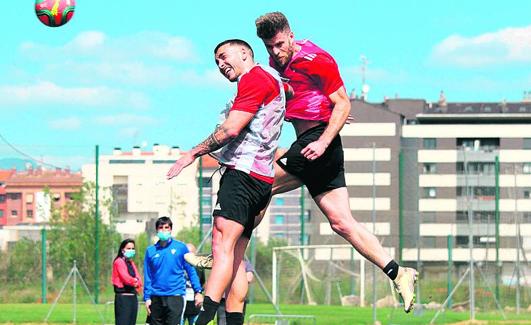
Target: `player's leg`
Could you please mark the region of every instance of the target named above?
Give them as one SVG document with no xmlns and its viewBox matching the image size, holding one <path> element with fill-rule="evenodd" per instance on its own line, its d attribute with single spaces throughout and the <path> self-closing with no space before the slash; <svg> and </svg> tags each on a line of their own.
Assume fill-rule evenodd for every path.
<svg viewBox="0 0 531 325">
<path fill-rule="evenodd" d="M 404 309 L 408 313 L 413 307 L 415 297 L 414 292 L 414 285 L 417 278 L 417 274 L 416 270 L 399 266 L 382 246 L 375 235 L 369 231 L 353 217 L 350 209 L 348 192 L 346 187 L 340 187 L 321 194 L 314 197 L 316 203 L 327 218 L 333 230 L 348 241 L 357 251 L 370 261 L 382 269 L 394 282 L 395 286 L 402 297 L 404 301 Z"/>
<path fill-rule="evenodd" d="M 237 242 L 244 230 L 243 226 L 235 221 L 224 218 L 217 215 L 214 219 L 214 224 L 212 234 L 212 245 L 214 260 L 213 267 L 206 284 L 205 297 L 203 305 L 203 309 L 200 313 L 196 323 L 198 325 L 207 325 L 214 317 L 223 293 L 229 285 L 233 275 L 234 251 Z"/>
<path fill-rule="evenodd" d="M 235 265 L 233 278 L 230 286 L 226 293 L 226 310 L 227 324 L 243 324 L 243 313 L 244 303 L 248 290 L 248 285 L 243 260 L 245 252 L 249 239 L 245 237 L 241 237 L 236 245 L 234 265 Z"/>
</svg>

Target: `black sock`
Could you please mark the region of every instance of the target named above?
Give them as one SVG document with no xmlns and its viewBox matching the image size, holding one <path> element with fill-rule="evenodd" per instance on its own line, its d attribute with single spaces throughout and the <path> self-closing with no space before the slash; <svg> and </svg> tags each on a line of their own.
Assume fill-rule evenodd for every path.
<svg viewBox="0 0 531 325">
<path fill-rule="evenodd" d="M 209 296 L 205 296 L 204 299 L 202 307 L 198 317 L 195 323 L 197 325 L 206 325 L 211 321 L 213 320 L 219 306 L 219 302 L 216 302 L 212 300 Z"/>
<path fill-rule="evenodd" d="M 244 319 L 243 313 L 239 312 L 226 312 L 226 317 L 227 325 L 243 325 Z"/>
<path fill-rule="evenodd" d="M 391 280 L 395 280 L 398 274 L 398 270 L 399 266 L 394 260 L 392 260 L 384 267 L 383 271 Z"/>
</svg>

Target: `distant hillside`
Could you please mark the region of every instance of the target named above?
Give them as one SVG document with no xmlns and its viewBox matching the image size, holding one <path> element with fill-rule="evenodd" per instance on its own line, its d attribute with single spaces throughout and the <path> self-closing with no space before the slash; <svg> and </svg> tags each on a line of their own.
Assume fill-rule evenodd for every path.
<svg viewBox="0 0 531 325">
<path fill-rule="evenodd" d="M 38 167 L 36 163 L 32 161 L 27 159 L 13 158 L 1 158 L 0 161 L 0 169 L 10 169 L 15 168 L 18 170 L 25 170 L 28 163 L 32 165 L 34 168 Z"/>
</svg>

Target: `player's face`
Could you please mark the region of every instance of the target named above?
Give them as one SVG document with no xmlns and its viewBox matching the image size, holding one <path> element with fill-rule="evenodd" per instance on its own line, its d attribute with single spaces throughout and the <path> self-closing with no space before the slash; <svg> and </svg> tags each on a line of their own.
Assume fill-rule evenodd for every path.
<svg viewBox="0 0 531 325">
<path fill-rule="evenodd" d="M 242 65 L 243 67 L 242 51 L 241 47 L 229 44 L 225 44 L 219 48 L 215 54 L 215 60 L 221 74 L 225 76 L 228 80 L 232 82 L 236 81 L 241 74 L 243 70 Z"/>
<path fill-rule="evenodd" d="M 294 53 L 294 37 L 293 32 L 289 31 L 280 31 L 273 37 L 269 39 L 263 39 L 264 44 L 271 58 L 275 61 L 277 65 L 281 67 L 285 67 L 292 57 Z"/>
</svg>

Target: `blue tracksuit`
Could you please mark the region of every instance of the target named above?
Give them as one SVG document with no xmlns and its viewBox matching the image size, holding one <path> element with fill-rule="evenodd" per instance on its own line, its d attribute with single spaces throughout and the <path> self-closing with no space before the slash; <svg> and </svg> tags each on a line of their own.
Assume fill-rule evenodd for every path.
<svg viewBox="0 0 531 325">
<path fill-rule="evenodd" d="M 188 253 L 189 251 L 185 244 L 170 237 L 166 246 L 162 247 L 159 240 L 155 245 L 147 247 L 144 263 L 144 301 L 149 300 L 151 296 L 185 296 L 186 292 L 186 278 L 184 272 L 187 273 L 195 292 L 202 291 L 198 276 L 194 268 L 184 260 L 184 254 Z"/>
</svg>

